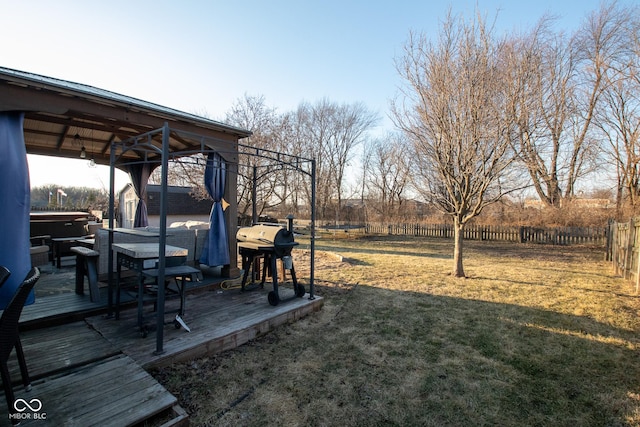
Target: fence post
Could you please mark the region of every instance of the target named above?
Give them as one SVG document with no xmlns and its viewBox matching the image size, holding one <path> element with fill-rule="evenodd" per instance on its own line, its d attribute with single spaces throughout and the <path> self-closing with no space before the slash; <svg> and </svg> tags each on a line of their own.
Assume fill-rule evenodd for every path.
<svg viewBox="0 0 640 427">
<path fill-rule="evenodd" d="M 621 232 L 620 230 L 623 225 L 624 224 L 616 223 L 615 230 L 615 235 L 614 240 L 615 244 L 614 265 L 614 273 L 619 276 L 623 274 L 621 270 L 621 263 L 624 252 L 622 245 L 625 243 L 621 239 Z"/>
<path fill-rule="evenodd" d="M 613 228 L 614 220 L 610 219 L 605 230 L 605 261 L 613 261 L 613 249 L 612 240 Z"/>
<path fill-rule="evenodd" d="M 640 252 L 640 248 L 636 248 L 637 252 L 637 262 L 636 273 L 635 288 L 635 292 L 637 295 L 640 289 Z"/>
<path fill-rule="evenodd" d="M 624 278 L 629 279 L 631 275 L 632 251 L 635 238 L 635 227 L 633 217 L 629 222 L 629 226 L 626 245 L 626 251 L 624 263 Z"/>
</svg>

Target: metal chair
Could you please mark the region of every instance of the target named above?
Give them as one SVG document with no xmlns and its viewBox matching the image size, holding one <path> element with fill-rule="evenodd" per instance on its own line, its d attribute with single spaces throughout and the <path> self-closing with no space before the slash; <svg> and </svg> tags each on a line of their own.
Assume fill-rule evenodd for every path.
<svg viewBox="0 0 640 427">
<path fill-rule="evenodd" d="M 23 282 L 19 285 L 14 295 L 0 317 L 0 372 L 8 407 L 8 414 L 15 414 L 15 410 L 14 406 L 15 398 L 7 363 L 13 348 L 15 348 L 23 383 L 27 392 L 31 390 L 31 386 L 28 371 L 19 335 L 18 328 L 19 320 L 25 303 L 30 293 L 40 276 L 39 268 L 33 267 L 27 275 Z M 5 267 L 0 267 L 0 280 L 3 285 L 10 273 Z M 13 424 L 18 424 L 20 420 L 12 417 Z"/>
</svg>

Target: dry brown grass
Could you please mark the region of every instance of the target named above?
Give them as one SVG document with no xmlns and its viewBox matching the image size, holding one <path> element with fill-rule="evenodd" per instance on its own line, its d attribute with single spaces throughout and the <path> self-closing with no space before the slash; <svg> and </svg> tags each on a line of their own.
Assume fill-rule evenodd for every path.
<svg viewBox="0 0 640 427">
<path fill-rule="evenodd" d="M 545 425 L 563 426 L 640 425 L 640 359 L 639 355 L 640 303 L 631 285 L 613 276 L 599 249 L 582 247 L 562 247 L 466 242 L 465 279 L 456 279 L 447 274 L 451 268 L 451 241 L 428 239 L 383 237 L 317 241 L 316 292 L 326 298 L 322 311 L 282 328 L 233 351 L 193 361 L 154 373 L 190 413 L 192 425 L 331 425 L 512 426 Z M 297 275 L 305 277 L 304 249 L 296 252 Z M 342 262 L 326 253 L 343 255 Z"/>
</svg>

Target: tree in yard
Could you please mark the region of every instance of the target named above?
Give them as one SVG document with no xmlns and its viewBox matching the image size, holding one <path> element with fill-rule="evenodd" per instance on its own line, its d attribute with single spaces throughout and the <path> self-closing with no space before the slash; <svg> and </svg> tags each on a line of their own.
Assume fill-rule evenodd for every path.
<svg viewBox="0 0 640 427">
<path fill-rule="evenodd" d="M 464 277 L 463 258 L 463 233 L 465 225 L 488 205 L 497 201 L 516 185 L 505 177 L 515 158 L 511 148 L 512 127 L 505 114 L 506 108 L 502 67 L 504 42 L 495 39 L 484 20 L 479 17 L 469 22 L 459 17 L 455 18 L 450 14 L 442 26 L 439 39 L 435 43 L 422 36 L 411 34 L 405 48 L 404 56 L 397 62 L 397 69 L 406 84 L 402 87 L 403 102 L 397 99 L 392 108 L 395 123 L 407 136 L 411 143 L 409 148 L 416 166 L 414 176 L 415 186 L 425 197 L 453 219 L 454 238 L 453 276 Z"/>
<path fill-rule="evenodd" d="M 635 6 L 616 10 L 605 9 L 606 13 L 599 14 L 611 22 L 610 27 L 618 40 L 624 34 L 624 44 L 620 41 L 614 55 L 610 55 L 607 59 L 608 65 L 603 76 L 605 81 L 600 107 L 596 112 L 595 123 L 604 142 L 603 149 L 607 158 L 614 164 L 616 173 L 616 204 L 619 216 L 621 214 L 624 200 L 634 211 L 640 203 L 640 21 L 639 8 Z"/>
<path fill-rule="evenodd" d="M 254 201 L 256 205 L 257 216 L 281 202 L 277 191 L 282 181 L 281 170 L 274 167 L 270 161 L 259 156 L 243 156 L 238 167 L 238 176 L 237 180 L 239 213 L 244 216 L 249 216 Z M 278 151 L 285 151 L 280 144 L 281 139 L 277 137 L 280 122 L 280 118 L 275 109 L 267 106 L 264 96 L 252 96 L 246 95 L 242 98 L 236 101 L 226 116 L 226 123 L 249 130 L 254 134 L 240 142 L 245 145 L 259 149 Z M 256 201 L 253 200 L 253 184 L 255 178 L 257 188 Z"/>
<path fill-rule="evenodd" d="M 609 76 L 627 56 L 626 52 L 633 33 L 628 32 L 629 9 L 621 9 L 614 2 L 602 5 L 599 10 L 590 14 L 572 38 L 551 31 L 552 20 L 545 18 L 528 34 L 511 40 L 505 68 L 510 72 L 504 83 L 509 86 L 509 111 L 517 127 L 514 145 L 521 161 L 527 169 L 537 194 L 547 206 L 560 207 L 563 201 L 574 197 L 576 182 L 595 170 L 601 148 L 598 139 L 594 137 L 594 119 L 602 103 L 603 92 L 607 87 Z"/>
<path fill-rule="evenodd" d="M 603 107 L 598 113 L 596 123 L 602 134 L 602 139 L 607 142 L 604 149 L 610 160 L 615 165 L 617 182 L 616 189 L 616 203 L 618 212 L 621 212 L 623 200 L 627 200 L 629 205 L 633 210 L 640 202 L 640 103 L 638 97 L 640 93 L 640 86 L 637 80 L 626 78 L 620 78 L 609 86 L 603 95 Z"/>
<path fill-rule="evenodd" d="M 405 199 L 410 180 L 412 165 L 412 157 L 406 151 L 406 143 L 403 139 L 401 134 L 388 134 L 383 138 L 373 139 L 366 145 L 364 167 L 364 186 L 367 191 L 369 203 L 377 214 L 379 220 L 384 221 L 401 216 L 401 208 Z"/>
<path fill-rule="evenodd" d="M 282 115 L 279 124 L 277 136 L 282 142 L 283 152 L 290 156 L 302 158 L 307 157 L 309 151 L 308 143 L 305 131 L 307 121 L 306 114 L 307 111 L 303 108 L 299 108 Z M 307 174 L 291 170 L 285 170 L 283 174 L 283 204 L 282 208 L 286 209 L 287 214 L 294 214 L 295 218 L 301 215 L 310 215 L 309 207 L 311 206 L 311 195 L 310 180 Z M 307 169 L 301 164 L 296 164 L 296 168 Z M 310 174 L 310 170 L 305 171 Z"/>
<path fill-rule="evenodd" d="M 328 218 L 331 212 L 340 212 L 346 176 L 346 170 L 354 154 L 355 148 L 365 140 L 366 134 L 379 120 L 377 113 L 370 111 L 362 103 L 346 104 L 338 104 L 324 99 L 314 104 L 301 103 L 295 114 L 296 122 L 298 129 L 297 136 L 302 147 L 302 155 L 308 158 L 316 159 L 316 178 L 317 208 L 320 218 Z M 311 189 L 307 185 L 306 190 L 308 195 Z"/>
<path fill-rule="evenodd" d="M 269 157 L 272 152 L 299 155 L 300 149 L 298 141 L 293 138 L 297 129 L 291 125 L 290 114 L 280 115 L 276 110 L 267 105 L 263 95 L 246 95 L 236 100 L 226 115 L 226 123 L 251 131 L 253 135 L 240 141 L 242 145 L 237 170 L 238 211 L 241 216 L 248 218 L 252 214 L 253 200 L 253 184 L 255 178 L 256 186 L 256 213 L 259 218 L 266 211 L 271 211 L 278 207 L 287 209 L 286 202 L 291 199 L 295 209 L 295 197 L 298 190 L 297 175 L 283 165 L 273 161 Z M 192 195 L 198 199 L 210 198 L 203 184 L 204 168 L 206 156 L 200 153 L 192 156 L 169 162 L 168 174 L 170 185 L 189 186 L 193 189 Z M 157 168 L 150 178 L 150 183 L 159 183 L 161 170 Z"/>
<path fill-rule="evenodd" d="M 545 17 L 531 33 L 511 39 L 507 46 L 505 67 L 506 77 L 504 81 L 508 99 L 507 112 L 511 117 L 516 127 L 515 137 L 513 143 L 519 159 L 529 174 L 533 187 L 543 203 L 549 206 L 559 206 L 563 196 L 568 177 L 563 175 L 562 171 L 566 171 L 569 166 L 564 164 L 563 159 L 578 158 L 583 152 L 581 144 L 574 144 L 570 153 L 566 128 L 572 109 L 576 90 L 574 77 L 576 65 L 575 56 L 570 48 L 571 45 L 564 36 L 552 34 L 549 29 L 550 21 Z M 578 175 L 574 172 L 570 175 L 574 177 Z"/>
</svg>

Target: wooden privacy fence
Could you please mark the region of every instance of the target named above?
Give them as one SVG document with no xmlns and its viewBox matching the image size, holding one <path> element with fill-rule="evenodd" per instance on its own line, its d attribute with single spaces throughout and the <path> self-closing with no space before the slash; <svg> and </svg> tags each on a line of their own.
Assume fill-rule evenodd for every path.
<svg viewBox="0 0 640 427">
<path fill-rule="evenodd" d="M 493 226 L 467 225 L 464 230 L 464 239 L 471 240 L 502 241 L 510 241 L 524 243 L 533 243 L 563 245 L 588 244 L 605 245 L 607 241 L 607 227 L 562 227 L 550 228 L 519 226 Z M 453 224 L 368 224 L 363 228 L 366 234 L 381 234 L 434 237 L 445 238 L 454 238 Z"/>
<path fill-rule="evenodd" d="M 640 292 L 640 218 L 633 218 L 629 222 L 623 223 L 610 222 L 608 235 L 611 237 L 607 240 L 606 260 L 612 261 L 615 274 L 635 282 L 636 293 Z"/>
</svg>

